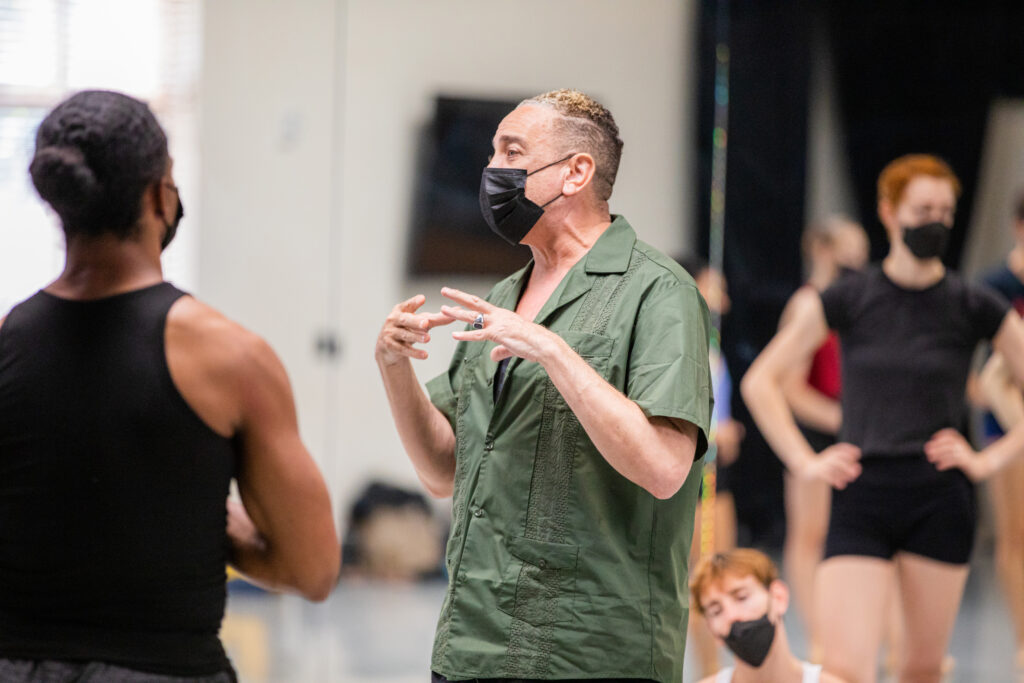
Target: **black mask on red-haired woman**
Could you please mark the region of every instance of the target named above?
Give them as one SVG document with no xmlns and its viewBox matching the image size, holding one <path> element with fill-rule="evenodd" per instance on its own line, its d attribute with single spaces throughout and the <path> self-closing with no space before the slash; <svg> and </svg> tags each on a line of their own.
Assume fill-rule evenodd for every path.
<svg viewBox="0 0 1024 683">
<path fill-rule="evenodd" d="M 937 221 L 919 226 L 906 226 L 902 228 L 903 241 L 914 256 L 919 259 L 942 258 L 945 254 L 949 244 L 951 229 L 943 223 Z"/>
</svg>

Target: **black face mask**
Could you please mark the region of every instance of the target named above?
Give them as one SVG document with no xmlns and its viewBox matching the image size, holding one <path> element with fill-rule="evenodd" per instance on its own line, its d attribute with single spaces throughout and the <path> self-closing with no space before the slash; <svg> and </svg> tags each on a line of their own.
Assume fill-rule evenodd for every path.
<svg viewBox="0 0 1024 683">
<path fill-rule="evenodd" d="M 732 623 L 729 634 L 724 638 L 725 643 L 735 656 L 752 667 L 757 668 L 761 666 L 769 653 L 774 637 L 776 628 L 766 614 L 761 619 Z"/>
<path fill-rule="evenodd" d="M 480 207 L 485 221 L 491 230 L 511 244 L 518 244 L 536 223 L 544 213 L 544 208 L 562 196 L 561 193 L 543 205 L 538 205 L 525 197 L 526 177 L 560 163 L 572 157 L 575 153 L 567 156 L 528 173 L 524 169 L 484 167 L 482 174 L 479 196 Z"/>
<path fill-rule="evenodd" d="M 945 255 L 949 242 L 951 230 L 942 222 L 933 222 L 914 227 L 904 226 L 902 232 L 904 242 L 913 255 L 919 259 L 940 258 Z"/>
<path fill-rule="evenodd" d="M 176 186 L 172 186 L 176 194 L 178 207 L 175 218 L 173 222 L 169 224 L 165 224 L 166 228 L 165 234 L 161 243 L 161 251 L 166 250 L 175 237 L 179 224 L 184 215 L 184 210 L 180 195 Z"/>
</svg>

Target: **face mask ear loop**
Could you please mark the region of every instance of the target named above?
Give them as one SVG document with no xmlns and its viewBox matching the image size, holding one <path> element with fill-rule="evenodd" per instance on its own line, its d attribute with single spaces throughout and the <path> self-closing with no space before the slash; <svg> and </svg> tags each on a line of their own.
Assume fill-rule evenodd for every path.
<svg viewBox="0 0 1024 683">
<path fill-rule="evenodd" d="M 527 172 L 527 176 L 529 176 L 550 167 L 563 162 L 575 156 L 576 152 L 572 152 L 566 156 L 561 159 L 554 161 L 531 172 Z"/>
</svg>

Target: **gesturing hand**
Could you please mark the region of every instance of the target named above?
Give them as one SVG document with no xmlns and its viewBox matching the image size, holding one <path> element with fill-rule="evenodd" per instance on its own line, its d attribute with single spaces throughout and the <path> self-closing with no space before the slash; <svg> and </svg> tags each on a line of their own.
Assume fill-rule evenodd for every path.
<svg viewBox="0 0 1024 683">
<path fill-rule="evenodd" d="M 496 361 L 515 356 L 532 361 L 539 361 L 542 354 L 551 344 L 555 335 L 542 326 L 526 320 L 514 312 L 491 304 L 480 297 L 465 293 L 459 290 L 445 287 L 441 291 L 443 296 L 455 302 L 461 306 L 441 306 L 441 313 L 453 319 L 473 324 L 476 329 L 453 332 L 453 338 L 462 341 L 494 341 L 497 345 L 491 352 L 491 358 Z"/>
<path fill-rule="evenodd" d="M 824 449 L 802 473 L 805 478 L 823 480 L 836 489 L 842 490 L 851 482 L 860 476 L 862 468 L 859 462 L 861 454 L 860 449 L 851 444 L 841 442 Z"/>
<path fill-rule="evenodd" d="M 425 359 L 428 355 L 425 350 L 413 347 L 415 343 L 429 342 L 430 336 L 428 331 L 434 327 L 451 323 L 455 319 L 442 313 L 415 313 L 425 302 L 425 296 L 417 295 L 393 307 L 385 322 L 378 337 L 375 352 L 378 362 L 384 365 L 391 365 L 406 357 L 410 358 Z"/>
<path fill-rule="evenodd" d="M 942 471 L 958 467 L 973 481 L 981 481 L 985 479 L 992 473 L 989 460 L 975 451 L 958 431 L 950 428 L 946 428 L 936 432 L 924 446 L 925 454 L 929 461 L 933 463 L 938 470 Z"/>
</svg>

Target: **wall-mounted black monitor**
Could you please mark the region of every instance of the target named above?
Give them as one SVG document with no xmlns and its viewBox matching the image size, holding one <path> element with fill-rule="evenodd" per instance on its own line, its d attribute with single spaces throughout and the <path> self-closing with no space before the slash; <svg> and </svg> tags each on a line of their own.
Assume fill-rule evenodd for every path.
<svg viewBox="0 0 1024 683">
<path fill-rule="evenodd" d="M 509 274 L 525 264 L 529 257 L 528 248 L 509 245 L 488 228 L 481 215 L 478 200 L 481 173 L 492 150 L 491 141 L 499 123 L 520 101 L 503 101 L 437 96 L 433 121 L 425 128 L 415 182 L 408 271 L 415 275 L 458 273 L 471 274 Z"/>
</svg>

